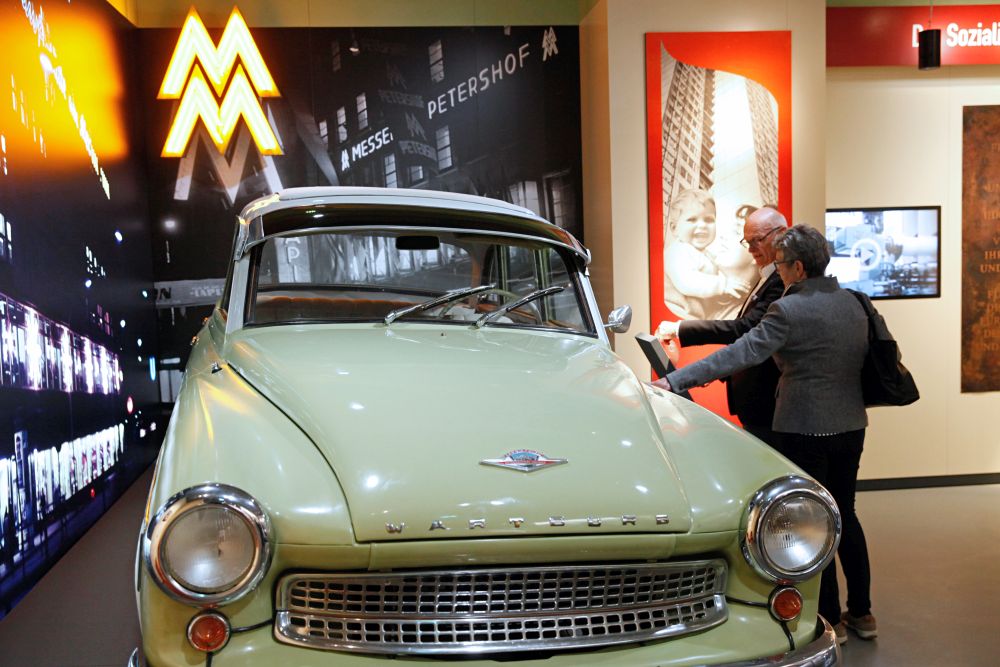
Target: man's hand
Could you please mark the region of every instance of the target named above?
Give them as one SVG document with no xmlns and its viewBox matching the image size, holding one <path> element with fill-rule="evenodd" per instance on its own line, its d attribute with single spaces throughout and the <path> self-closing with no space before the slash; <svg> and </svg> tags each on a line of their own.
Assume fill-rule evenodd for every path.
<svg viewBox="0 0 1000 667">
<path fill-rule="evenodd" d="M 679 367 L 680 353 L 680 348 L 677 343 L 676 339 L 671 339 L 666 341 L 665 352 L 668 358 L 675 367 Z"/>
<path fill-rule="evenodd" d="M 661 389 L 671 392 L 672 390 L 668 381 L 664 378 L 661 378 L 654 381 L 652 385 Z"/>
<path fill-rule="evenodd" d="M 662 321 L 657 328 L 654 335 L 661 340 L 670 341 L 678 336 L 679 326 L 679 321 Z"/>
</svg>

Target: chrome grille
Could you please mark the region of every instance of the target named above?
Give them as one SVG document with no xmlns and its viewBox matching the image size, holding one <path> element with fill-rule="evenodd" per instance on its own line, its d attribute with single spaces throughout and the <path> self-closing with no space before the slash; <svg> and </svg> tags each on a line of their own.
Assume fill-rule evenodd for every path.
<svg viewBox="0 0 1000 667">
<path fill-rule="evenodd" d="M 699 631 L 723 622 L 727 615 L 724 597 L 726 570 L 723 560 L 694 562 L 493 569 L 476 570 L 345 574 L 294 574 L 283 577 L 278 585 L 275 636 L 279 641 L 318 648 L 376 653 L 460 654 L 520 650 L 561 649 L 651 640 Z"/>
</svg>

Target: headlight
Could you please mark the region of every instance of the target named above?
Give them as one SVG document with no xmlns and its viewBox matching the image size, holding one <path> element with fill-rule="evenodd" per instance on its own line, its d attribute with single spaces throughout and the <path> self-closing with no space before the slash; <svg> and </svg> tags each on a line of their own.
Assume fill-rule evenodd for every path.
<svg viewBox="0 0 1000 667">
<path fill-rule="evenodd" d="M 741 545 L 744 558 L 761 575 L 776 581 L 798 582 L 803 581 L 822 571 L 834 556 L 841 535 L 841 517 L 835 502 L 827 490 L 813 480 L 791 475 L 773 481 L 761 488 L 752 498 L 743 517 Z"/>
<path fill-rule="evenodd" d="M 162 590 L 175 599 L 188 604 L 213 605 L 228 603 L 238 599 L 254 588 L 260 581 L 268 567 L 271 554 L 270 542 L 271 530 L 269 518 L 253 498 L 236 487 L 218 484 L 206 484 L 187 489 L 169 499 L 150 522 L 143 539 L 144 559 L 151 575 Z"/>
</svg>

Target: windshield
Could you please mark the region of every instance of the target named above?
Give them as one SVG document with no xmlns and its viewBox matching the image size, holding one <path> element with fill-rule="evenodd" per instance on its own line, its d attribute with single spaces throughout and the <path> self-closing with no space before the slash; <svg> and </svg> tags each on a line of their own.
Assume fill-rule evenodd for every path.
<svg viewBox="0 0 1000 667">
<path fill-rule="evenodd" d="M 594 335 L 594 330 L 586 311 L 577 273 L 560 249 L 547 243 L 478 233 L 420 230 L 404 231 L 367 228 L 362 230 L 326 231 L 267 238 L 253 250 L 248 325 L 313 322 L 365 321 L 380 322 L 431 322 L 476 325 L 559 329 Z M 503 309 L 530 295 L 534 296 L 514 308 Z"/>
</svg>

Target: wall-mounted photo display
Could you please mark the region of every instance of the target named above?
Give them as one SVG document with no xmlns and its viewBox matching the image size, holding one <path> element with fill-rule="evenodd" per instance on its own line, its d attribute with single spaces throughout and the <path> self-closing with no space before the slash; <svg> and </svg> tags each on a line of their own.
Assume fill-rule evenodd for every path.
<svg viewBox="0 0 1000 667">
<path fill-rule="evenodd" d="M 646 39 L 647 138 L 650 270 L 650 331 L 664 320 L 735 318 L 759 279 L 759 270 L 747 249 L 741 245 L 746 214 L 767 204 L 791 212 L 791 41 L 790 32 L 737 32 L 729 33 L 648 33 Z M 707 388 L 692 391 L 695 400 L 720 414 L 728 415 L 721 385 L 714 383 Z M 717 346 L 701 346 L 681 351 L 681 366 L 709 354 Z"/>
<path fill-rule="evenodd" d="M 825 217 L 826 236 L 829 243 L 831 258 L 827 273 L 838 278 L 841 286 L 863 292 L 873 299 L 940 297 L 940 230 L 941 210 L 939 206 L 829 209 Z"/>
</svg>

